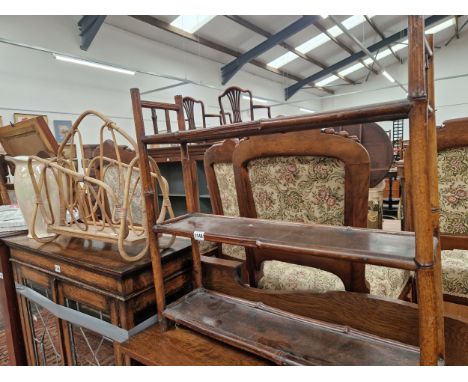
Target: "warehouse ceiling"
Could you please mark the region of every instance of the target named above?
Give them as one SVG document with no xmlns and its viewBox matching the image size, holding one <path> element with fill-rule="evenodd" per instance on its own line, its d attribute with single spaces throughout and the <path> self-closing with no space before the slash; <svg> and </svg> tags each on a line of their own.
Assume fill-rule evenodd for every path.
<svg viewBox="0 0 468 382">
<path fill-rule="evenodd" d="M 367 81 L 372 76 L 384 75 L 391 83 L 394 79 L 387 67 L 404 63 L 408 55 L 405 32 L 407 25 L 407 16 L 358 16 L 213 16 L 107 16 L 105 23 L 223 64 L 220 79 L 225 84 L 235 84 L 235 75 L 241 68 L 255 74 L 284 84 L 286 99 L 292 96 L 300 89 L 309 88 L 318 96 L 328 95 Z M 442 48 L 457 38 L 467 38 L 468 16 L 426 16 L 426 31 L 434 33 L 436 47 Z M 364 53 L 363 46 L 370 50 L 374 60 Z M 389 41 L 372 50 L 381 41 Z"/>
</svg>

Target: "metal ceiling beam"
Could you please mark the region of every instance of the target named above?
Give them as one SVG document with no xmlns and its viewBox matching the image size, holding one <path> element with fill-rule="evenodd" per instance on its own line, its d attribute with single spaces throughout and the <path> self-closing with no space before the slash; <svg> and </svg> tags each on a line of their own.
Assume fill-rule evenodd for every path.
<svg viewBox="0 0 468 382">
<path fill-rule="evenodd" d="M 261 35 L 268 38 L 272 36 L 271 33 L 261 28 L 247 20 L 239 16 L 235 15 L 225 15 L 225 17 L 248 29 Z M 309 55 L 303 53 L 299 51 L 292 46 L 285 42 L 279 43 L 279 45 L 303 59 L 323 69 L 327 68 L 327 65 L 313 57 Z M 342 76 L 337 72 L 332 73 L 349 84 L 356 84 L 356 82 L 344 76 Z"/>
<path fill-rule="evenodd" d="M 354 51 L 341 41 L 331 34 L 328 31 L 319 21 L 315 21 L 314 25 L 317 29 L 323 33 L 333 41 L 334 43 L 347 52 L 351 55 L 355 53 Z M 361 60 L 359 60 L 367 69 L 375 74 L 379 74 L 374 70 L 372 66 L 366 64 Z"/>
<path fill-rule="evenodd" d="M 386 38 L 385 36 L 377 26 L 374 21 L 370 19 L 367 15 L 364 15 L 365 18 L 367 22 L 372 28 L 380 37 L 381 39 L 385 39 Z M 401 64 L 403 63 L 403 59 L 395 52 L 391 46 L 392 45 L 386 44 L 387 47 L 399 63 Z"/>
<path fill-rule="evenodd" d="M 81 18 L 78 22 L 78 27 L 80 31 L 81 41 L 80 49 L 87 51 L 105 20 L 106 16 L 86 15 Z"/>
<path fill-rule="evenodd" d="M 321 78 L 354 62 L 366 56 L 365 52 L 361 50 L 321 71 L 310 76 L 292 85 L 285 89 L 285 99 L 287 100 L 291 97 L 304 86 L 311 82 L 314 82 Z M 398 41 L 406 37 L 408 33 L 408 29 L 406 28 L 366 48 L 372 53 L 387 45 Z M 426 27 L 431 25 L 447 17 L 446 15 L 434 15 L 425 19 L 425 23 Z"/>
<path fill-rule="evenodd" d="M 234 57 L 238 57 L 242 55 L 242 53 L 202 37 L 194 35 L 172 26 L 170 24 L 151 16 L 141 15 L 133 15 L 131 17 L 143 22 L 191 41 L 218 51 L 222 53 L 230 55 Z M 252 60 L 250 63 L 260 68 L 283 77 L 292 79 L 296 81 L 301 81 L 304 77 L 288 73 L 268 66 L 263 62 L 256 60 Z M 315 87 L 316 89 L 321 90 L 329 94 L 334 94 L 334 91 L 326 88 L 319 87 Z"/>
<path fill-rule="evenodd" d="M 381 72 L 385 72 L 385 69 L 383 67 L 372 54 L 364 45 L 361 41 L 354 36 L 344 25 L 332 16 L 330 15 L 329 17 L 341 31 L 345 34 L 360 47 L 365 54 L 370 58 Z M 406 95 L 407 91 L 407 90 L 397 79 L 393 79 L 405 93 Z"/>
<path fill-rule="evenodd" d="M 313 24 L 320 16 L 303 16 L 285 28 L 275 34 L 274 34 L 258 45 L 244 53 L 231 62 L 221 68 L 222 78 L 222 85 L 226 84 L 244 65 L 282 42 L 288 38 L 296 34 L 307 27 Z"/>
</svg>

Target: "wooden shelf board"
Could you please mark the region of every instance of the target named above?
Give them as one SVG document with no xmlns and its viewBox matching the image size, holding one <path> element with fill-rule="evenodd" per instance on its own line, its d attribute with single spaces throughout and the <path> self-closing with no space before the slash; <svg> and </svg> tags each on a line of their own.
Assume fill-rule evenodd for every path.
<svg viewBox="0 0 468 382">
<path fill-rule="evenodd" d="M 272 363 L 255 355 L 240 350 L 183 327 L 174 328 L 163 333 L 157 323 L 134 336 L 127 341 L 118 345 L 123 354 L 144 365 L 151 366 L 246 366 L 254 365 L 259 366 L 272 364 Z"/>
<path fill-rule="evenodd" d="M 238 138 L 256 135 L 305 130 L 350 125 L 369 122 L 390 121 L 397 119 L 407 118 L 411 109 L 411 102 L 404 98 L 403 100 L 381 103 L 338 110 L 316 113 L 312 115 L 298 116 L 293 118 L 289 117 L 280 117 L 247 122 L 236 123 L 203 129 L 199 129 L 182 131 L 145 136 L 140 140 L 145 144 L 171 144 L 197 142 L 216 141 L 231 138 Z"/>
<path fill-rule="evenodd" d="M 232 297 L 203 289 L 196 289 L 167 307 L 163 313 L 165 317 L 200 333 L 258 355 L 279 364 L 291 365 L 419 365 L 419 348 L 384 339 L 344 327 L 308 319 L 260 304 Z"/>
<path fill-rule="evenodd" d="M 204 240 L 256 248 L 282 250 L 293 253 L 327 257 L 410 270 L 415 270 L 417 266 L 415 259 L 415 240 L 414 233 L 404 232 L 387 232 L 380 230 L 361 229 L 346 227 L 337 227 L 315 224 L 292 223 L 279 221 L 233 217 L 197 213 L 181 216 L 154 227 L 154 231 L 192 238 L 195 231 L 204 232 Z M 434 251 L 438 240 L 434 239 Z"/>
</svg>

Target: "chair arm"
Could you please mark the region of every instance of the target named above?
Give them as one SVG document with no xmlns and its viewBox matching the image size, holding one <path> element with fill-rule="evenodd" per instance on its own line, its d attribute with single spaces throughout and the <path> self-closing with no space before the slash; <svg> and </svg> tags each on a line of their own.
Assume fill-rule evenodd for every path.
<svg viewBox="0 0 468 382">
<path fill-rule="evenodd" d="M 211 118 L 217 118 L 219 119 L 219 123 L 222 124 L 222 116 L 219 114 L 204 114 L 205 119 L 206 117 Z"/>
<path fill-rule="evenodd" d="M 269 118 L 271 118 L 271 106 L 265 105 L 252 105 L 252 109 L 260 109 L 262 108 L 267 109 L 268 117 Z"/>
</svg>

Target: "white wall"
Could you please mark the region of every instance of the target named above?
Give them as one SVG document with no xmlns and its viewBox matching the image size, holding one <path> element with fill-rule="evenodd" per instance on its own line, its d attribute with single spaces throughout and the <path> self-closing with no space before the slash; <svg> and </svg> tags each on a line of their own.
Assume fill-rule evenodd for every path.
<svg viewBox="0 0 468 382">
<path fill-rule="evenodd" d="M 440 49 L 435 49 L 435 67 L 436 122 L 439 126 L 444 120 L 463 117 L 468 117 L 468 34 L 466 30 L 459 40 L 455 39 L 446 47 L 442 43 Z M 322 110 L 330 110 L 340 108 L 401 99 L 407 97 L 400 87 L 387 88 L 392 85 L 383 75 L 371 75 L 371 79 L 364 84 L 351 87 L 344 87 L 334 96 L 324 97 L 322 101 Z M 395 63 L 387 68 L 389 73 L 403 84 L 407 84 L 407 60 L 401 65 Z M 392 125 L 391 121 L 380 124 L 386 129 L 390 129 Z M 464 77 L 449 79 L 442 78 L 465 74 Z M 407 121 L 405 121 L 405 134 L 407 139 L 408 134 Z M 353 94 L 342 95 L 349 92 Z M 375 89 L 385 88 L 380 90 Z"/>
<path fill-rule="evenodd" d="M 143 91 L 170 85 L 173 81 L 140 73 L 130 76 L 58 61 L 51 54 L 0 43 L 0 115 L 5 123 L 12 121 L 14 112 L 46 114 L 53 130 L 53 120 L 67 119 L 74 121 L 79 114 L 88 109 L 97 110 L 108 116 L 133 135 L 134 129 L 129 89 L 136 86 Z M 107 24 L 103 25 L 88 52 L 81 51 L 77 25 L 78 16 L 0 16 L 0 38 L 6 39 L 92 60 L 108 62 L 118 66 L 179 77 L 222 87 L 220 83 L 220 70 L 221 64 L 136 35 Z M 165 102 L 173 102 L 174 95 L 181 94 L 204 100 L 209 113 L 218 113 L 217 97 L 221 91 L 193 85 L 186 85 L 148 95 L 142 98 Z M 284 84 L 259 77 L 242 70 L 236 75 L 235 84 L 252 90 L 255 96 L 281 101 L 284 99 Z M 272 108 L 273 116 L 280 114 L 291 115 L 302 114 L 296 105 L 285 105 Z M 86 123 L 84 133 L 85 143 L 97 143 L 97 124 Z M 310 97 L 310 102 L 300 103 L 304 107 L 315 110 L 320 110 L 320 99 L 309 92 L 304 92 L 301 99 Z M 164 121 L 161 117 L 160 129 L 164 129 Z"/>
</svg>

